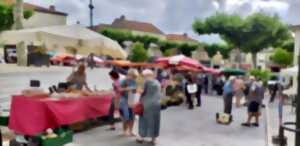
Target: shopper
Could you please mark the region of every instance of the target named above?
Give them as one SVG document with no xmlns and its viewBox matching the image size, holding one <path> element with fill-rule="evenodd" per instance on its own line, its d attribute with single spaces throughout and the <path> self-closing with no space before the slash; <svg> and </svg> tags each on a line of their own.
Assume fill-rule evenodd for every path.
<svg viewBox="0 0 300 146">
<path fill-rule="evenodd" d="M 185 92 L 186 98 L 188 105 L 188 109 L 192 109 L 194 108 L 193 97 L 196 97 L 197 99 L 197 106 L 200 106 L 201 105 L 200 96 L 196 96 L 199 89 L 198 90 L 198 86 L 197 84 L 193 79 L 191 76 L 192 75 L 187 75 L 186 78 L 187 79 L 187 83 L 185 85 Z"/>
<path fill-rule="evenodd" d="M 111 105 L 109 110 L 109 114 L 110 126 L 109 130 L 115 130 L 116 128 L 115 129 L 115 125 L 114 121 L 115 123 L 114 115 L 119 108 L 120 97 L 121 93 L 120 95 L 121 88 L 120 84 L 119 75 L 116 71 L 113 71 L 109 72 L 110 77 L 113 81 L 113 86 L 112 84 L 113 88 L 114 94 L 113 98 L 111 102 Z"/>
<path fill-rule="evenodd" d="M 145 137 L 148 137 L 152 139 L 151 142 L 154 146 L 156 144 L 156 140 L 159 135 L 160 129 L 160 113 L 161 109 L 160 102 L 161 93 L 160 84 L 154 77 L 154 75 L 153 71 L 147 69 L 143 71 L 143 75 L 145 79 L 144 88 L 144 90 L 141 96 L 140 101 L 142 104 L 144 108 L 143 113 L 139 118 L 139 134 L 140 138 L 136 140 L 139 143 L 143 143 Z"/>
<path fill-rule="evenodd" d="M 136 92 L 137 87 L 136 80 L 138 74 L 137 70 L 133 69 L 129 69 L 129 70 L 125 79 L 121 81 L 121 87 L 120 106 L 120 112 L 122 117 L 123 123 L 123 134 L 125 135 L 134 136 L 133 131 L 134 122 L 135 116 L 132 110 L 131 104 L 130 101 L 134 100 L 129 98 L 133 98 Z"/>
<path fill-rule="evenodd" d="M 248 107 L 248 118 L 246 122 L 241 124 L 243 125 L 242 126 L 250 127 L 252 125 L 256 127 L 260 126 L 259 125 L 259 118 L 261 113 L 260 112 L 260 108 L 262 104 L 262 102 L 263 96 L 262 98 L 261 93 L 263 89 L 263 87 L 261 83 L 254 81 L 251 86 L 249 93 L 249 96 L 247 97 Z M 251 124 L 252 117 L 253 118 L 255 118 L 255 123 Z"/>
<path fill-rule="evenodd" d="M 234 93 L 233 86 L 233 82 L 234 84 L 235 77 L 231 76 L 227 82 L 225 83 L 224 87 L 223 91 L 224 90 L 223 94 L 224 102 L 224 113 L 229 114 L 231 114 L 232 110 L 232 101 Z"/>
<path fill-rule="evenodd" d="M 245 88 L 246 88 L 243 80 L 242 77 L 239 77 L 235 80 L 234 85 L 234 90 L 235 94 L 234 94 L 236 101 L 236 107 L 240 107 L 241 103 L 240 103 L 242 98 L 244 97 L 244 92 Z"/>
</svg>

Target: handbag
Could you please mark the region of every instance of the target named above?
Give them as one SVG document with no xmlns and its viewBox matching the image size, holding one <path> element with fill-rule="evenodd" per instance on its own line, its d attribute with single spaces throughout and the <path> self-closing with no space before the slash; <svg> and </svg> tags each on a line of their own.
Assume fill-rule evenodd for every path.
<svg viewBox="0 0 300 146">
<path fill-rule="evenodd" d="M 144 109 L 144 107 L 142 103 L 141 102 L 137 102 L 139 103 L 134 104 L 132 108 L 133 113 L 140 116 L 143 115 Z"/>
</svg>

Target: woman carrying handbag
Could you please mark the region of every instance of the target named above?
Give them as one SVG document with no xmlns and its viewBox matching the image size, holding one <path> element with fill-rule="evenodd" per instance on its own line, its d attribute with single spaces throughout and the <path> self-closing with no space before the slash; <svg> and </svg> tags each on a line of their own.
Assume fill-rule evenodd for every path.
<svg viewBox="0 0 300 146">
<path fill-rule="evenodd" d="M 144 86 L 144 90 L 142 94 L 140 99 L 140 103 L 139 107 L 143 106 L 143 111 L 139 118 L 139 129 L 138 127 L 140 139 L 139 137 L 137 140 L 138 143 L 143 143 L 145 137 L 151 138 L 151 142 L 154 146 L 156 144 L 156 140 L 159 135 L 160 127 L 160 110 L 161 112 L 160 102 L 161 92 L 160 83 L 155 79 L 153 71 L 148 69 L 143 71 L 143 75 L 145 79 Z"/>
</svg>

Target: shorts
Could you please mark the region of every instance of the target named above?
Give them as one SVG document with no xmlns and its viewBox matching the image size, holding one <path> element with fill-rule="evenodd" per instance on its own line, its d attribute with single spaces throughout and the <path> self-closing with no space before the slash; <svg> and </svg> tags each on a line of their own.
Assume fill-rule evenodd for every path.
<svg viewBox="0 0 300 146">
<path fill-rule="evenodd" d="M 258 102 L 252 101 L 254 102 L 250 102 L 250 104 L 248 106 L 248 112 L 251 113 L 258 113 L 259 111 L 260 104 Z"/>
<path fill-rule="evenodd" d="M 132 108 L 120 108 L 120 114 L 122 118 L 123 121 L 130 121 L 134 120 L 135 116 L 133 112 Z"/>
</svg>

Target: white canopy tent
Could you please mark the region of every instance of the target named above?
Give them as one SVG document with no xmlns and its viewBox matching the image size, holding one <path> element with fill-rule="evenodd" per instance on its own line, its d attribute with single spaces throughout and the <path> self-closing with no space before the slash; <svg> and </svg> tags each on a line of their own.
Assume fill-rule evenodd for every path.
<svg viewBox="0 0 300 146">
<path fill-rule="evenodd" d="M 298 71 L 298 66 L 293 66 L 295 67 L 288 68 L 281 70 L 280 75 L 283 77 L 292 77 L 293 81 L 293 82 L 292 86 L 288 89 L 284 90 L 283 93 L 287 95 L 291 96 L 293 95 L 294 97 L 297 93 L 298 81 L 297 83 Z"/>
<path fill-rule="evenodd" d="M 83 55 L 87 55 L 91 53 L 98 55 L 108 55 L 114 58 L 121 58 L 123 59 L 127 57 L 127 54 L 116 41 L 111 40 L 111 39 L 104 36 L 79 25 L 72 25 L 68 26 L 67 25 L 63 26 L 54 26 L 37 28 L 31 29 L 27 29 L 15 31 L 6 31 L 0 34 L 0 39 L 6 44 L 16 44 L 22 42 L 28 45 L 38 45 L 36 46 L 42 45 L 46 47 L 47 49 L 61 53 L 66 53 L 66 49 L 62 48 L 72 48 L 76 49 L 77 53 Z"/>
<path fill-rule="evenodd" d="M 298 66 L 294 66 L 294 67 L 283 69 L 281 70 L 280 74 L 284 76 L 297 76 L 298 72 Z"/>
</svg>

